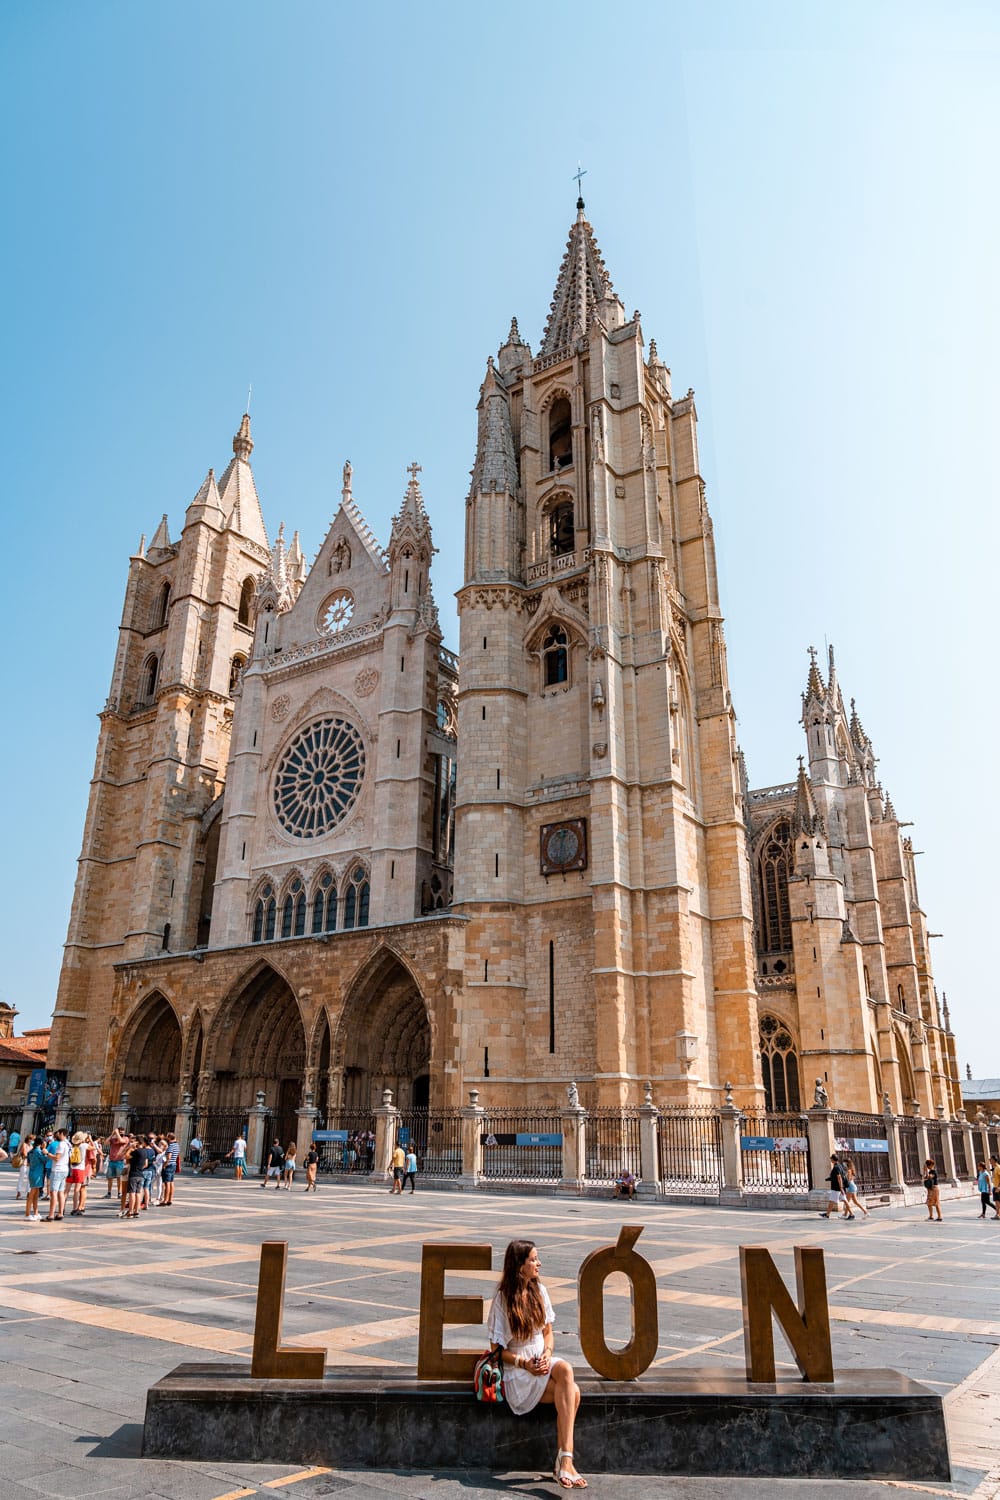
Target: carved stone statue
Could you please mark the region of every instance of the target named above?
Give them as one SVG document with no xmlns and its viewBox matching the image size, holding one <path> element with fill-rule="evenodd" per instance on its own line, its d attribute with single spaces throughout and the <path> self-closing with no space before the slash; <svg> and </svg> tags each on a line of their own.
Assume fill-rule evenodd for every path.
<svg viewBox="0 0 1000 1500">
<path fill-rule="evenodd" d="M 814 1098 L 814 1107 L 825 1109 L 829 1107 L 829 1098 L 828 1093 L 821 1079 L 817 1078 L 815 1081 Z"/>
<path fill-rule="evenodd" d="M 888 1091 L 884 1091 L 882 1097 L 883 1101 L 884 1113 L 892 1113 L 891 1099 Z"/>
<path fill-rule="evenodd" d="M 567 1096 L 569 1108 L 579 1108 L 579 1096 L 577 1084 L 572 1081 L 567 1087 Z"/>
</svg>

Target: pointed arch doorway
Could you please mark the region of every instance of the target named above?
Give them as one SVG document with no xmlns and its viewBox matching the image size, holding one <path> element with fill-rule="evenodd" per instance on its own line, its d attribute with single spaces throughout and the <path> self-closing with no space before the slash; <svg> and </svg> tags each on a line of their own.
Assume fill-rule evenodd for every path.
<svg viewBox="0 0 1000 1500">
<path fill-rule="evenodd" d="M 295 1138 L 297 1121 L 295 1112 L 302 1103 L 305 1063 L 305 1033 L 297 1001 L 286 979 L 265 964 L 234 993 L 218 1017 L 210 1039 L 210 1061 L 214 1074 L 212 1103 L 222 1108 L 245 1109 L 252 1104 L 258 1091 L 262 1091 L 272 1116 L 267 1129 L 285 1145 Z"/>
<path fill-rule="evenodd" d="M 130 1109 L 142 1115 L 171 1115 L 178 1105 L 181 1069 L 181 1027 L 173 1008 L 163 994 L 155 992 L 145 999 L 134 1016 L 123 1042 L 124 1063 L 118 1087 L 128 1093 Z"/>
<path fill-rule="evenodd" d="M 426 1004 L 413 976 L 393 953 L 386 952 L 378 955 L 353 985 L 345 1004 L 331 1051 L 330 1095 L 343 1109 L 370 1109 L 381 1103 L 382 1090 L 392 1089 L 393 1101 L 402 1109 L 427 1107 L 431 1102 L 431 1025 Z"/>
</svg>

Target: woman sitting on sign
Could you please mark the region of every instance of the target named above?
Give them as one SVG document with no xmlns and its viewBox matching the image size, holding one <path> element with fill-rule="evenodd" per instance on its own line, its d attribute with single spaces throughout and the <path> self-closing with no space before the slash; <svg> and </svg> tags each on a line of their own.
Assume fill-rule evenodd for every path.
<svg viewBox="0 0 1000 1500">
<path fill-rule="evenodd" d="M 573 1461 L 574 1422 L 581 1396 L 570 1364 L 554 1354 L 553 1309 L 546 1289 L 539 1281 L 540 1261 L 533 1241 L 515 1240 L 507 1245 L 501 1279 L 488 1313 L 487 1326 L 493 1350 L 500 1349 L 504 1369 L 503 1396 L 514 1414 L 523 1414 L 542 1402 L 556 1405 L 558 1451 L 552 1475 L 563 1488 L 586 1487 L 588 1482 L 577 1473 Z"/>
</svg>

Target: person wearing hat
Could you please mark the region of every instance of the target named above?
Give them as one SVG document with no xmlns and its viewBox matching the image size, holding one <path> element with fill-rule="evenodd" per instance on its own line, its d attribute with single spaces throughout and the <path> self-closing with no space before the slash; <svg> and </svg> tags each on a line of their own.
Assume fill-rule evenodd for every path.
<svg viewBox="0 0 1000 1500">
<path fill-rule="evenodd" d="M 68 1183 L 73 1191 L 73 1206 L 70 1215 L 79 1215 L 82 1211 L 85 1203 L 87 1172 L 86 1161 L 86 1133 L 78 1130 L 70 1138 L 69 1170 Z"/>
</svg>

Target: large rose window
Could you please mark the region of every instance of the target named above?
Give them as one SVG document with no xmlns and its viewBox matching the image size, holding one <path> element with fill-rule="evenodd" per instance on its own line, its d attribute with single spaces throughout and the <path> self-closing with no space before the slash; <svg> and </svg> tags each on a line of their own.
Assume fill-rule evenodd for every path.
<svg viewBox="0 0 1000 1500">
<path fill-rule="evenodd" d="M 328 717 L 315 722 L 298 734 L 283 756 L 274 780 L 273 799 L 276 815 L 283 828 L 296 837 L 306 839 L 317 838 L 332 831 L 353 807 L 361 791 L 365 768 L 364 742 L 354 726 L 339 718 Z"/>
</svg>

